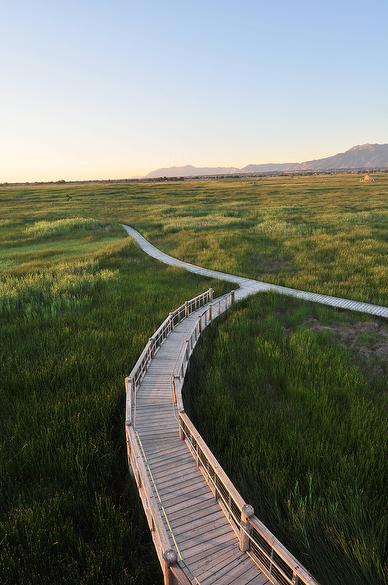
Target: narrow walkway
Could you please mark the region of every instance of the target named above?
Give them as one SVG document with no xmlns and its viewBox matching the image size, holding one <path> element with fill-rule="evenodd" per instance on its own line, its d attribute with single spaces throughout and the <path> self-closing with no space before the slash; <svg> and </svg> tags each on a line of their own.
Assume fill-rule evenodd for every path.
<svg viewBox="0 0 388 585">
<path fill-rule="evenodd" d="M 211 289 L 189 301 L 171 313 L 150 339 L 126 381 L 126 428 L 128 455 L 163 572 L 165 585 L 265 585 L 271 583 L 283 585 L 319 585 L 316 581 L 254 514 L 254 510 L 242 498 L 184 411 L 181 392 L 191 353 L 203 329 L 237 300 L 261 291 L 271 291 L 331 306 L 387 317 L 388 308 L 355 301 L 291 289 L 202 268 L 174 258 L 158 250 L 130 226 L 123 226 L 128 234 L 133 237 L 147 254 L 167 264 L 183 268 L 203 276 L 224 280 L 237 284 L 240 288 L 215 300 Z"/>
<path fill-rule="evenodd" d="M 236 292 L 236 298 L 241 299 L 247 296 L 258 292 L 267 291 L 272 291 L 281 294 L 338 308 L 376 315 L 381 317 L 388 318 L 388 307 L 381 306 L 363 302 L 310 292 L 300 290 L 267 283 L 200 267 L 175 258 L 163 252 L 154 246 L 149 242 L 135 229 L 124 224 L 123 227 L 129 235 L 135 239 L 144 252 L 156 259 L 166 264 L 179 267 L 200 275 L 230 282 L 238 284 L 240 288 Z"/>
<path fill-rule="evenodd" d="M 204 310 L 203 306 L 178 324 L 163 343 L 150 364 L 137 393 L 134 425 L 152 483 L 153 489 L 157 493 L 166 529 L 173 539 L 178 554 L 179 564 L 190 582 L 206 585 L 236 583 L 254 585 L 264 585 L 271 582 L 245 552 L 240 551 L 238 538 L 205 480 L 186 444 L 179 436 L 179 425 L 171 391 L 171 380 L 176 362 L 189 333 Z M 225 310 L 226 304 L 213 303 L 213 319 Z"/>
</svg>

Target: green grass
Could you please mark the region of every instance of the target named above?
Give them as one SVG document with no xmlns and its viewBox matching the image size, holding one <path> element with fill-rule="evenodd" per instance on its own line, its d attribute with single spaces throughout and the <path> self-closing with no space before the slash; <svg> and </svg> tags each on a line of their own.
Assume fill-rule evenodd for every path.
<svg viewBox="0 0 388 585">
<path fill-rule="evenodd" d="M 201 265 L 303 289 L 324 292 L 388 305 L 387 262 L 388 174 L 380 174 L 372 185 L 360 184 L 357 175 L 192 182 L 21 186 L 0 186 L 0 359 L 3 391 L 0 400 L 0 582 L 30 584 L 159 583 L 160 573 L 136 491 L 128 479 L 123 434 L 123 376 L 129 372 L 147 339 L 171 309 L 213 283 L 147 259 L 127 238 L 117 222 L 132 224 L 164 250 Z M 258 326 L 248 306 L 235 312 L 219 331 L 231 330 L 223 343 L 233 366 L 237 351 L 242 365 L 250 354 L 259 365 L 241 378 L 254 389 L 247 396 L 234 378 L 253 414 L 244 412 L 244 425 L 230 408 L 234 402 L 226 384 L 212 386 L 212 399 L 219 407 L 210 409 L 217 432 L 211 439 L 223 463 L 259 513 L 299 557 L 326 579 L 323 569 L 333 563 L 343 584 L 350 573 L 356 585 L 380 578 L 381 538 L 386 526 L 377 516 L 384 486 L 380 476 L 381 422 L 385 384 L 376 380 L 368 383 L 324 334 L 297 330 L 306 313 L 305 305 L 282 299 L 281 318 L 273 315 L 275 299 L 254 301 L 268 339 L 266 344 L 253 342 Z M 280 457 L 277 444 L 263 445 L 261 427 L 256 420 L 268 409 L 262 427 L 285 448 Z M 331 401 L 322 388 L 314 391 L 317 372 L 335 388 Z M 280 324 L 284 318 L 297 329 L 280 344 Z M 242 461 L 237 476 L 231 465 L 231 452 Z M 347 430 L 354 453 L 344 455 Z M 209 398 L 206 384 L 197 397 L 205 402 Z M 362 474 L 368 479 L 366 496 L 360 487 Z M 322 404 L 327 410 L 326 427 L 320 419 Z M 288 355 L 299 357 L 293 365 L 296 371 L 291 373 Z M 335 431 L 328 421 L 339 424 L 338 450 Z M 239 334 L 232 335 L 234 323 L 240 317 Z M 253 401 L 255 387 L 265 394 Z M 370 507 L 359 512 L 368 495 Z M 238 349 L 246 344 L 249 350 L 246 356 Z M 339 456 L 329 457 L 329 444 Z M 338 370 L 345 376 L 337 384 Z M 288 377 L 296 382 L 290 391 Z M 362 419 L 361 405 L 367 406 Z M 203 418 L 204 430 L 210 420 Z"/>
<path fill-rule="evenodd" d="M 2 391 L 0 401 L 1 448 L 0 453 L 0 582 L 5 585 L 26 584 L 156 583 L 161 581 L 160 571 L 144 515 L 133 483 L 129 480 L 124 441 L 124 380 L 149 337 L 171 309 L 210 286 L 212 282 L 160 264 L 142 254 L 121 229 L 111 225 L 107 232 L 102 224 L 93 234 L 96 252 L 90 253 L 88 233 L 74 225 L 70 231 L 47 233 L 47 248 L 64 243 L 62 237 L 71 237 L 72 246 L 59 262 L 47 261 L 46 270 L 42 271 L 42 258 L 35 255 L 24 228 L 25 240 L 18 234 L 20 251 L 26 252 L 17 269 L 4 275 L 0 289 L 0 362 L 2 366 Z"/>
<path fill-rule="evenodd" d="M 388 483 L 388 467 L 386 459 L 386 440 L 388 428 L 388 383 L 385 375 L 369 376 L 369 362 L 362 362 L 356 344 L 364 344 L 366 339 L 359 335 L 351 351 L 329 331 L 342 325 L 347 330 L 364 319 L 360 316 L 266 293 L 256 296 L 236 307 L 217 325 L 207 330 L 194 354 L 188 381 L 184 389 L 184 399 L 189 415 L 246 500 L 253 505 L 258 516 L 302 563 L 306 565 L 323 585 L 369 585 L 383 583 L 387 564 L 388 520 L 386 506 L 386 487 Z M 326 331 L 313 330 L 311 319 L 324 325 Z"/>
<path fill-rule="evenodd" d="M 360 183 L 358 175 L 274 177 L 255 179 L 212 181 L 186 181 L 166 183 L 97 184 L 0 187 L 0 203 L 3 223 L 0 227 L 0 253 L 3 263 L 13 263 L 18 230 L 7 222 L 16 220 L 25 227 L 37 222 L 65 222 L 80 218 L 110 223 L 114 221 L 126 222 L 138 228 L 157 245 L 179 257 L 201 265 L 293 287 L 388 305 L 388 254 L 387 227 L 388 217 L 388 173 L 380 173 L 373 184 Z"/>
</svg>

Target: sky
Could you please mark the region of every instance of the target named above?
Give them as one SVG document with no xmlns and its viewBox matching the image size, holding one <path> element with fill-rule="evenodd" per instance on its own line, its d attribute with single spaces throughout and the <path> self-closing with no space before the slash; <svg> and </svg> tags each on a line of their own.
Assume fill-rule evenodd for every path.
<svg viewBox="0 0 388 585">
<path fill-rule="evenodd" d="M 0 6 L 0 182 L 121 178 L 144 175 L 155 168 L 189 164 L 200 166 L 244 166 L 251 163 L 304 161 L 341 152 L 359 143 L 388 143 L 388 1 L 240 0 L 132 0 L 1 1 Z"/>
</svg>

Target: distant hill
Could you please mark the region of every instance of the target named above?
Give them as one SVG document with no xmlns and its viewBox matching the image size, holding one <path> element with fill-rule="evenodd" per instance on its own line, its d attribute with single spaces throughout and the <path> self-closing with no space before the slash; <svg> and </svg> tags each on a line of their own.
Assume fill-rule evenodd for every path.
<svg viewBox="0 0 388 585">
<path fill-rule="evenodd" d="M 153 171 L 146 175 L 146 178 L 169 177 L 181 177 L 205 175 L 211 175 L 215 174 L 219 175 L 224 174 L 230 174 L 237 173 L 241 172 L 239 168 L 231 167 L 197 167 L 190 165 L 179 167 L 175 167 L 161 168 Z"/>
<path fill-rule="evenodd" d="M 345 152 L 330 157 L 306 162 L 300 165 L 301 170 L 347 169 L 360 169 L 383 168 L 388 168 L 388 144 L 365 144 L 356 146 Z"/>
<path fill-rule="evenodd" d="M 344 169 L 359 169 L 388 168 L 388 144 L 365 144 L 353 147 L 345 152 L 321 159 L 308 161 L 300 163 L 276 163 L 250 164 L 240 169 L 236 167 L 197 167 L 189 165 L 180 167 L 176 167 L 160 168 L 149 173 L 145 178 L 172 177 L 185 177 L 209 175 L 217 175 L 276 172 L 307 171 L 339 170 Z"/>
</svg>

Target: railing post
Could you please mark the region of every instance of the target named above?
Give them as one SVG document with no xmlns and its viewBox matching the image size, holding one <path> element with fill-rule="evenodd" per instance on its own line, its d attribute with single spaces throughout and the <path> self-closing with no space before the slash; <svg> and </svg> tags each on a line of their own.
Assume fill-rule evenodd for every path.
<svg viewBox="0 0 388 585">
<path fill-rule="evenodd" d="M 212 305 L 209 305 L 208 312 L 208 321 L 211 322 L 212 320 Z"/>
<path fill-rule="evenodd" d="M 182 421 L 179 415 L 178 414 L 179 418 L 179 435 L 180 439 L 184 441 L 185 439 L 185 435 L 183 431 L 182 425 Z"/>
<path fill-rule="evenodd" d="M 235 301 L 235 290 L 232 290 L 231 293 L 231 303 L 233 304 Z"/>
<path fill-rule="evenodd" d="M 214 296 L 214 290 L 215 289 L 211 288 L 209 290 L 209 301 L 212 301 Z"/>
<path fill-rule="evenodd" d="M 149 340 L 150 346 L 150 350 L 151 358 L 153 358 L 155 353 L 154 345 L 154 341 L 152 337 L 150 337 Z"/>
<path fill-rule="evenodd" d="M 173 320 L 172 316 L 172 312 L 169 313 L 170 323 L 170 330 L 171 332 L 174 328 Z"/>
<path fill-rule="evenodd" d="M 189 305 L 188 301 L 185 301 L 185 305 L 184 303 L 185 309 L 185 317 L 187 318 L 189 315 Z"/>
<path fill-rule="evenodd" d="M 245 552 L 249 550 L 250 546 L 249 538 L 250 528 L 249 518 L 251 518 L 254 514 L 254 510 L 252 506 L 248 504 L 244 504 L 241 511 L 241 521 L 240 530 L 239 547 L 242 552 Z"/>
<path fill-rule="evenodd" d="M 132 384 L 128 376 L 125 379 L 125 384 L 127 400 L 127 404 L 129 404 L 129 408 L 127 410 L 126 415 L 126 423 L 130 425 L 132 424 Z"/>
<path fill-rule="evenodd" d="M 164 585 L 173 585 L 174 581 L 173 573 L 172 575 L 170 567 L 177 562 L 177 556 L 176 552 L 172 549 L 167 549 L 163 554 L 163 564 L 162 568 L 164 579 Z"/>
</svg>

